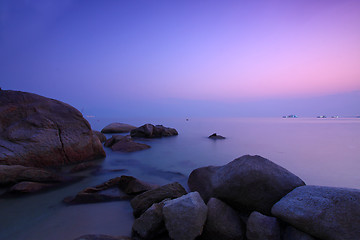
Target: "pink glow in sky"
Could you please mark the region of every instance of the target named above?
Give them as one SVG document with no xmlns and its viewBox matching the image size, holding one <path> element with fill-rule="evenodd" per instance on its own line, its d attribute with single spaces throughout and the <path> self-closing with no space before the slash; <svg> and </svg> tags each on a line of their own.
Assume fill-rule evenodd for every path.
<svg viewBox="0 0 360 240">
<path fill-rule="evenodd" d="M 142 101 L 169 99 L 224 101 L 243 101 L 276 98 L 307 97 L 360 91 L 360 1 L 355 0 L 243 1 L 94 1 L 47 1 L 4 0 L 0 4 L 0 71 L 1 87 L 33 92 L 63 100 L 76 105 L 97 103 L 91 97 L 97 96 L 105 102 L 120 102 L 130 100 Z"/>
</svg>

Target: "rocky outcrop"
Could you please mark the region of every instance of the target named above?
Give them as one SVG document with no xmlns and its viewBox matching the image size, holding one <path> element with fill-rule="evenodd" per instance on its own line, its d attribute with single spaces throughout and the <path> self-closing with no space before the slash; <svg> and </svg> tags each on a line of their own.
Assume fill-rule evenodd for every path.
<svg viewBox="0 0 360 240">
<path fill-rule="evenodd" d="M 79 111 L 69 105 L 59 101 L 40 96 L 35 94 L 17 91 L 9 91 L 1 90 L 0 95 L 0 164 L 7 165 L 17 165 L 41 167 L 50 166 L 55 166 L 84 161 L 100 157 L 104 157 L 105 153 L 99 139 L 93 133 L 89 124 L 83 117 Z"/>
<path fill-rule="evenodd" d="M 168 230 L 171 239 L 178 240 L 192 240 L 201 235 L 206 220 L 207 214 L 207 206 L 206 206 L 198 192 L 192 192 L 183 196 L 166 202 L 163 208 L 163 212 L 166 229 Z"/>
<path fill-rule="evenodd" d="M 9 185 L 24 181 L 41 182 L 59 182 L 63 181 L 62 177 L 50 171 L 43 169 L 36 168 L 32 167 L 28 167 L 17 165 L 7 166 L 9 165 L 0 165 L 0 185 Z"/>
<path fill-rule="evenodd" d="M 232 207 L 240 211 L 258 211 L 262 213 L 270 215 L 271 207 L 284 196 L 296 187 L 304 185 L 302 180 L 287 170 L 260 156 L 255 156 L 245 155 L 221 167 L 205 168 L 200 168 L 195 170 L 190 174 L 188 182 L 191 191 L 198 191 L 206 199 L 210 195 L 227 203 Z M 205 176 L 205 179 L 210 179 L 204 184 L 196 183 L 198 176 Z"/>
<path fill-rule="evenodd" d="M 315 186 L 303 186 L 295 189 L 288 194 L 273 206 L 272 211 L 273 215 L 290 224 L 300 230 L 310 234 L 315 237 L 328 240 L 349 240 L 358 239 L 360 235 L 360 190 L 354 189 L 339 188 Z"/>
<path fill-rule="evenodd" d="M 222 136 L 215 133 L 213 133 L 213 134 L 208 137 L 208 138 L 216 140 L 218 139 L 222 140 L 220 139 L 226 139 L 226 138 Z"/>
<path fill-rule="evenodd" d="M 132 140 L 130 136 L 113 135 L 112 137 L 105 142 L 104 146 L 106 147 L 110 147 L 113 151 L 128 152 L 133 152 L 143 150 L 150 148 L 150 146 L 146 144 L 139 143 Z"/>
<path fill-rule="evenodd" d="M 131 195 L 137 195 L 147 191 L 155 189 L 160 187 L 159 185 L 151 184 L 144 182 L 138 179 L 131 176 L 127 176 L 123 175 L 120 177 L 119 184 L 119 188 L 125 193 Z"/>
<path fill-rule="evenodd" d="M 101 143 L 105 142 L 106 140 L 106 136 L 102 133 L 98 131 L 94 130 L 93 131 L 93 132 L 99 139 Z"/>
<path fill-rule="evenodd" d="M 266 216 L 258 212 L 252 212 L 247 222 L 247 228 L 246 235 L 248 240 L 281 240 L 280 227 L 280 225 L 277 219 L 273 217 Z"/>
<path fill-rule="evenodd" d="M 138 195 L 131 200 L 131 205 L 133 209 L 133 213 L 135 217 L 138 217 L 146 211 L 152 204 L 161 202 L 162 201 L 167 198 L 172 199 L 177 198 L 187 193 L 186 191 L 179 183 L 175 182 L 175 183 L 168 184 L 152 190 L 147 191 L 139 195 Z"/>
<path fill-rule="evenodd" d="M 112 123 L 108 125 L 101 130 L 102 133 L 127 133 L 136 128 L 137 127 L 128 124 L 120 123 Z"/>
<path fill-rule="evenodd" d="M 240 240 L 245 239 L 245 225 L 242 221 L 240 216 L 238 212 L 237 212 L 225 203 L 215 198 L 211 198 L 207 205 L 208 209 L 207 218 L 204 229 L 201 239 L 208 240 L 219 240 L 217 239 L 226 240 Z"/>
<path fill-rule="evenodd" d="M 146 124 L 138 128 L 131 130 L 131 134 L 130 132 L 131 137 L 138 138 L 158 138 L 172 136 L 178 135 L 178 132 L 173 128 L 168 128 L 161 125 L 157 125 L 155 126 L 151 124 Z"/>
</svg>

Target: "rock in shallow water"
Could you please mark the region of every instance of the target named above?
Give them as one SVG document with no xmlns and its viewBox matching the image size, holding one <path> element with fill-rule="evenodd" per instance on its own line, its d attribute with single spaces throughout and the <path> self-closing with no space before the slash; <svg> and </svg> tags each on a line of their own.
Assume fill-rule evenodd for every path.
<svg viewBox="0 0 360 240">
<path fill-rule="evenodd" d="M 287 170 L 268 160 L 260 156 L 255 156 L 245 155 L 221 167 L 208 167 L 195 169 L 189 176 L 188 183 L 191 191 L 197 191 L 202 195 L 205 200 L 210 197 L 215 197 L 227 203 L 232 207 L 241 211 L 258 211 L 262 213 L 270 215 L 271 207 L 284 196 L 296 187 L 304 185 L 302 180 Z M 205 181 L 198 179 L 204 176 Z"/>
<path fill-rule="evenodd" d="M 40 191 L 54 186 L 54 184 L 50 184 L 34 182 L 25 181 L 23 182 L 18 183 L 11 187 L 10 192 L 15 193 L 31 193 L 38 192 Z"/>
<path fill-rule="evenodd" d="M 128 124 L 120 123 L 112 123 L 108 125 L 101 130 L 102 133 L 127 133 L 136 128 L 137 127 Z"/>
<path fill-rule="evenodd" d="M 220 139 L 226 139 L 226 138 L 222 136 L 215 133 L 213 133 L 213 134 L 208 137 L 208 138 L 216 140 L 218 139 L 222 140 Z"/>
<path fill-rule="evenodd" d="M 303 231 L 321 239 L 332 240 L 350 240 L 359 239 L 360 233 L 360 190 L 354 189 L 314 186 L 303 186 L 295 189 L 288 194 L 272 207 L 272 213 L 273 215 Z"/>
<path fill-rule="evenodd" d="M 157 125 L 155 126 L 151 124 L 146 124 L 138 128 L 131 130 L 131 134 L 130 132 L 131 137 L 138 138 L 158 138 L 172 136 L 178 135 L 178 132 L 173 128 L 168 128 L 161 125 Z"/>
<path fill-rule="evenodd" d="M 198 192 L 192 192 L 183 196 L 166 202 L 163 208 L 163 212 L 166 229 L 168 230 L 171 239 L 178 240 L 192 240 L 201 235 L 206 220 L 207 214 L 207 207 Z"/>
<path fill-rule="evenodd" d="M 110 147 L 113 151 L 128 152 L 133 152 L 143 150 L 150 148 L 150 146 L 146 144 L 139 143 L 132 140 L 130 136 L 114 135 L 110 138 L 111 139 L 106 140 L 104 146 L 106 147 Z"/>
<path fill-rule="evenodd" d="M 35 94 L 17 91 L 9 91 L 1 90 L 0 96 L 0 164 L 42 167 L 47 166 L 55 166 L 84 161 L 100 157 L 104 157 L 105 153 L 99 139 L 93 133 L 89 124 L 83 117 L 79 111 L 69 105 L 59 101 L 40 96 Z"/>
</svg>

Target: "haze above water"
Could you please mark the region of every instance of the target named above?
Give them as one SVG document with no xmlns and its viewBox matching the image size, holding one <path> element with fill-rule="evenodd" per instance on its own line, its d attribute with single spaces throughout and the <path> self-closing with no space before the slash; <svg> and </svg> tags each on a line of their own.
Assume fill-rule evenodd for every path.
<svg viewBox="0 0 360 240">
<path fill-rule="evenodd" d="M 267 158 L 292 172 L 301 178 L 309 185 L 321 185 L 341 187 L 360 188 L 360 142 L 357 138 L 360 134 L 360 119 L 327 119 L 305 118 L 292 119 L 272 118 L 197 118 L 186 120 L 182 118 L 160 119 L 88 118 L 94 130 L 100 130 L 110 122 L 125 122 L 138 126 L 149 122 L 177 128 L 179 136 L 141 141 L 152 146 L 150 149 L 132 153 L 125 153 L 113 152 L 106 147 L 107 158 L 97 161 L 99 168 L 95 173 L 90 170 L 79 174 L 88 176 L 84 180 L 62 188 L 47 192 L 19 198 L 0 199 L 0 211 L 3 215 L 0 219 L 0 239 L 10 239 L 14 240 L 29 239 L 49 239 L 56 240 L 71 239 L 87 233 L 118 235 L 130 235 L 133 219 L 132 210 L 128 201 L 67 206 L 62 203 L 63 197 L 72 196 L 84 188 L 102 183 L 109 179 L 122 175 L 131 175 L 143 180 L 160 185 L 177 181 L 187 188 L 187 177 L 193 169 L 204 166 L 213 165 L 223 165 L 244 154 L 259 155 Z M 224 140 L 211 140 L 206 137 L 215 132 L 228 138 Z"/>
</svg>

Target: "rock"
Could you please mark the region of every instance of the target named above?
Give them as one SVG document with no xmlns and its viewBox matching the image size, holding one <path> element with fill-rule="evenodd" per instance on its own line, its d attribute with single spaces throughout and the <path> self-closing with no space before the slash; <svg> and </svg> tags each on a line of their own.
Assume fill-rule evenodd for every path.
<svg viewBox="0 0 360 240">
<path fill-rule="evenodd" d="M 288 194 L 273 206 L 272 211 L 273 215 L 290 224 L 298 229 L 315 237 L 328 240 L 350 240 L 359 239 L 360 233 L 360 190 L 354 189 L 314 186 L 303 186 L 295 189 Z"/>
<path fill-rule="evenodd" d="M 112 137 L 105 142 L 104 146 L 107 147 L 112 147 L 110 148 L 114 151 L 127 152 L 132 152 L 136 151 L 143 150 L 150 148 L 150 146 L 146 144 L 138 143 L 132 140 L 130 136 L 113 135 Z"/>
<path fill-rule="evenodd" d="M 190 175 L 188 179 L 188 185 L 191 191 L 198 191 L 206 204 L 213 195 L 214 197 L 212 182 L 212 177 L 220 167 L 208 166 L 209 167 L 204 167 L 193 170 Z"/>
<path fill-rule="evenodd" d="M 101 144 L 98 138 L 94 136 L 90 126 L 79 111 L 69 105 L 59 101 L 30 93 L 6 90 L 0 92 L 0 164 L 7 165 L 18 165 L 38 167 L 52 166 L 56 166 L 104 157 L 105 153 Z"/>
<path fill-rule="evenodd" d="M 133 225 L 132 228 L 134 238 L 145 239 L 153 239 L 159 235 L 163 234 L 166 230 L 164 222 L 163 214 L 162 210 L 164 205 L 164 201 L 159 203 L 155 203 L 143 213 L 140 217 L 135 220 Z"/>
<path fill-rule="evenodd" d="M 313 237 L 289 225 L 290 226 L 287 226 L 284 233 L 283 240 L 315 240 L 317 239 Z"/>
<path fill-rule="evenodd" d="M 138 138 L 158 138 L 172 136 L 178 135 L 178 132 L 173 128 L 168 128 L 161 125 L 157 125 L 155 126 L 151 124 L 146 124 L 138 128 L 131 130 L 131 134 L 130 132 L 131 137 Z"/>
<path fill-rule="evenodd" d="M 105 142 L 106 140 L 106 136 L 102 133 L 98 131 L 94 130 L 93 131 L 93 132 L 99 139 L 101 143 Z"/>
<path fill-rule="evenodd" d="M 246 235 L 248 240 L 280 240 L 281 238 L 280 231 L 280 227 L 279 223 L 277 219 L 273 217 L 266 216 L 258 212 L 255 211 L 251 213 L 247 222 L 247 228 Z"/>
<path fill-rule="evenodd" d="M 89 235 L 84 235 L 79 237 L 73 240 L 131 240 L 131 238 L 130 237 L 122 236 L 112 236 L 100 234 L 87 234 Z"/>
<path fill-rule="evenodd" d="M 38 192 L 40 191 L 54 186 L 54 184 L 49 184 L 34 182 L 25 181 L 23 182 L 18 183 L 11 187 L 10 192 L 15 193 L 31 193 Z"/>
<path fill-rule="evenodd" d="M 99 167 L 99 166 L 91 162 L 83 162 L 85 163 L 80 163 L 71 168 L 69 172 L 71 173 L 75 173 L 90 169 Z"/>
<path fill-rule="evenodd" d="M 131 176 L 127 176 L 123 175 L 120 178 L 119 184 L 119 188 L 124 192 L 127 194 L 131 195 L 135 195 L 140 194 L 146 191 L 158 188 L 159 186 L 154 184 L 150 184 L 142 181 L 138 179 Z"/>
<path fill-rule="evenodd" d="M 74 204 L 93 203 L 124 200 L 128 200 L 132 197 L 122 192 L 119 188 L 120 177 L 116 177 L 118 178 L 111 179 L 102 184 L 98 185 L 94 187 L 90 187 L 86 188 L 78 193 L 75 197 L 68 197 L 64 199 L 64 202 L 70 204 Z"/>
<path fill-rule="evenodd" d="M 0 185 L 8 185 L 17 183 L 22 181 L 43 182 L 59 182 L 63 181 L 62 177 L 50 171 L 43 169 L 36 168 L 32 167 L 28 167 L 17 165 L 7 166 L 9 165 L 0 165 Z"/>
<path fill-rule="evenodd" d="M 112 123 L 108 125 L 101 130 L 102 133 L 127 133 L 134 129 L 136 129 L 136 127 L 128 124 L 120 123 Z"/>
<path fill-rule="evenodd" d="M 168 230 L 171 239 L 178 240 L 192 240 L 201 235 L 203 230 L 207 215 L 207 207 L 198 192 L 192 192 L 183 196 L 166 202 L 163 208 L 163 212 L 166 229 Z"/>
<path fill-rule="evenodd" d="M 217 139 L 224 139 L 226 138 L 220 135 L 215 134 L 217 133 L 213 133 L 213 134 L 208 137 L 208 138 L 216 140 Z"/>
<path fill-rule="evenodd" d="M 245 224 L 241 220 L 240 214 L 225 203 L 215 198 L 211 198 L 207 204 L 208 210 L 204 231 L 202 235 L 202 239 L 211 240 L 216 240 L 220 239 L 225 240 L 241 240 L 245 238 Z"/>
<path fill-rule="evenodd" d="M 255 156 L 245 155 L 221 167 L 213 168 L 202 168 L 194 170 L 196 173 L 191 173 L 188 182 L 191 191 L 197 191 L 206 197 L 210 194 L 214 197 L 224 201 L 232 207 L 242 212 L 255 210 L 265 214 L 270 215 L 271 207 L 284 196 L 296 187 L 304 185 L 302 180 L 287 170 L 260 156 Z M 208 182 L 202 181 L 199 183 L 194 183 L 198 177 L 204 175 Z"/>
<path fill-rule="evenodd" d="M 133 198 L 130 203 L 134 211 L 133 213 L 135 217 L 138 217 L 148 209 L 152 204 L 161 202 L 163 200 L 168 198 L 171 199 L 177 198 L 187 193 L 185 189 L 179 184 L 179 183 L 175 182 L 174 183 L 168 184 L 152 190 L 147 191 Z"/>
</svg>

